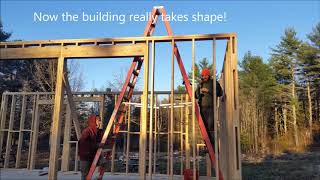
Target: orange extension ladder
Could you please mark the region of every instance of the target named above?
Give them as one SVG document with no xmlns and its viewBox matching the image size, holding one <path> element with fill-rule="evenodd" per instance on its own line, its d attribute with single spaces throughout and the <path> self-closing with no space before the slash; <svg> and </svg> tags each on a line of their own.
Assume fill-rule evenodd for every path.
<svg viewBox="0 0 320 180">
<path fill-rule="evenodd" d="M 85 180 L 91 180 L 96 168 L 98 162 L 100 157 L 104 158 L 109 159 L 111 155 L 111 150 L 114 144 L 121 127 L 126 112 L 128 108 L 128 104 L 122 102 L 127 102 L 131 99 L 136 82 L 143 62 L 143 58 L 135 57 L 131 65 L 129 70 L 124 84 L 119 95 L 112 114 L 109 121 L 102 138 L 101 144 L 104 144 L 104 147 L 97 150 L 95 157 L 92 163 L 88 174 Z M 195 114 L 199 124 L 202 136 L 206 144 L 209 155 L 211 160 L 211 164 L 215 165 L 215 156 L 214 149 L 201 116 L 198 104 L 196 102 L 195 109 Z M 148 22 L 143 35 L 146 36 L 152 36 L 158 19 L 161 14 L 164 18 L 167 15 L 165 9 L 162 7 L 154 7 L 151 13 L 151 17 Z M 175 56 L 182 75 L 185 87 L 189 96 L 192 97 L 192 89 L 178 49 L 177 45 L 175 43 L 174 48 L 174 54 Z M 173 35 L 171 27 L 168 21 L 164 21 L 167 32 L 169 36 Z M 102 179 L 103 175 L 105 171 L 104 167 L 100 167 L 98 179 Z M 224 180 L 221 172 L 219 169 L 219 180 Z M 114 129 L 111 135 L 110 132 L 113 125 Z M 103 153 L 103 156 L 100 155 Z"/>
</svg>

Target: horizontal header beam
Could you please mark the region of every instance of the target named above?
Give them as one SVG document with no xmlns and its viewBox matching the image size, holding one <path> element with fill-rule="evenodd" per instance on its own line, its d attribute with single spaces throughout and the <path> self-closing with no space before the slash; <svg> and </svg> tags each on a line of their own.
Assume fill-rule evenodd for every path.
<svg viewBox="0 0 320 180">
<path fill-rule="evenodd" d="M 41 47 L 42 46 L 36 47 L 32 47 L 26 48 L 26 46 L 22 47 L 10 48 L 0 48 L 0 60 L 8 60 L 13 59 L 17 60 L 24 59 L 41 59 L 43 58 L 48 59 L 53 58 L 57 58 L 61 56 L 65 58 L 97 58 L 120 57 L 136 57 L 136 56 L 140 57 L 144 56 L 145 50 L 145 44 L 141 44 L 121 45 L 113 46 L 115 45 L 109 46 L 63 46 Z"/>
<path fill-rule="evenodd" d="M 165 36 L 140 37 L 134 37 L 112 38 L 107 38 L 85 39 L 74 39 L 52 40 L 47 40 L 27 41 L 5 42 L 0 42 L 0 49 L 5 48 L 27 48 L 55 46 L 102 46 L 120 44 L 126 44 L 145 43 L 146 41 L 165 42 L 170 42 L 173 40 L 177 42 L 182 41 L 192 41 L 193 38 L 197 41 L 207 40 L 211 40 L 215 38 L 217 40 L 226 40 L 232 37 L 236 37 L 236 33 L 223 33 L 219 34 L 203 34 L 187 35 Z"/>
<path fill-rule="evenodd" d="M 98 91 L 88 91 L 84 92 L 72 92 L 73 95 L 108 95 L 117 95 L 121 93 L 118 91 L 114 92 Z M 38 95 L 36 94 L 43 95 L 54 95 L 54 93 L 52 92 L 10 92 L 7 91 L 3 92 L 3 95 Z M 170 91 L 154 91 L 154 94 L 164 95 L 168 95 L 172 92 Z M 144 92 L 140 91 L 135 91 L 134 90 L 133 95 L 140 95 Z M 186 94 L 186 92 L 184 91 L 174 91 L 174 94 Z M 150 92 L 149 93 L 150 95 Z"/>
</svg>

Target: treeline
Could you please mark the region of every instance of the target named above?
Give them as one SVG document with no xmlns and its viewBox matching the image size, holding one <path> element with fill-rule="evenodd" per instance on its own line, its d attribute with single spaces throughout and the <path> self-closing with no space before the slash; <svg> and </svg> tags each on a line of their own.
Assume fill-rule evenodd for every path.
<svg viewBox="0 0 320 180">
<path fill-rule="evenodd" d="M 53 59 L 37 59 L 33 60 L 0 60 L 0 99 L 2 96 L 3 92 L 7 91 L 12 92 L 54 92 L 55 88 L 56 77 L 57 61 Z M 83 87 L 84 83 L 83 74 L 79 69 L 80 64 L 76 61 L 69 60 L 68 67 L 68 76 L 71 88 L 74 91 L 80 91 Z M 48 135 L 50 132 L 51 119 L 52 105 L 42 105 L 40 112 L 41 120 L 39 125 L 40 129 L 39 136 Z M 8 41 L 12 34 L 13 33 L 6 32 L 3 28 L 1 21 L 0 22 L 0 41 L 3 42 Z M 30 99 L 26 103 L 32 103 Z M 81 107 L 78 108 L 85 109 Z"/>
<path fill-rule="evenodd" d="M 4 91 L 18 92 L 21 91 L 28 91 L 53 92 L 55 88 L 56 69 L 57 65 L 57 61 L 50 59 L 44 59 L 38 60 L 37 59 L 30 61 L 20 60 L 0 61 L 0 97 Z M 79 62 L 70 60 L 68 64 L 68 75 L 70 83 L 72 90 L 77 91 L 81 90 L 83 87 L 83 75 L 81 71 L 79 71 Z M 0 41 L 2 42 L 6 41 L 10 38 L 12 33 L 4 32 L 2 24 L 0 20 Z"/>
<path fill-rule="evenodd" d="M 320 143 L 316 142 L 319 137 L 318 125 L 320 121 L 320 48 L 320 23 L 315 26 L 312 32 L 307 35 L 307 41 L 303 41 L 298 38 L 294 28 L 287 28 L 281 38 L 279 44 L 275 47 L 271 48 L 271 58 L 265 63 L 262 57 L 247 52 L 240 63 L 239 76 L 239 88 L 241 131 L 241 139 L 242 151 L 246 153 L 259 154 L 263 154 L 273 152 L 280 152 L 288 150 L 304 150 L 307 148 L 312 148 L 313 144 Z"/>
</svg>

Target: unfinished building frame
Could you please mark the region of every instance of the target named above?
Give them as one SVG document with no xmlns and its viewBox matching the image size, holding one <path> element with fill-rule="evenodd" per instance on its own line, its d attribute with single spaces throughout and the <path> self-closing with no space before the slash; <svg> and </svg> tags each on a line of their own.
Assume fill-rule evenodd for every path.
<svg viewBox="0 0 320 180">
<path fill-rule="evenodd" d="M 170 42 L 172 46 L 172 76 L 169 107 L 171 108 L 169 126 L 173 127 L 174 107 L 174 98 L 175 94 L 173 85 L 174 79 L 174 46 L 176 42 L 192 42 L 192 63 L 194 68 L 195 62 L 195 42 L 200 41 L 212 41 L 213 63 L 213 72 L 216 73 L 216 40 L 227 40 L 227 45 L 224 58 L 224 62 L 220 78 L 220 82 L 224 90 L 224 96 L 218 102 L 214 101 L 215 123 L 219 119 L 220 130 L 216 134 L 215 138 L 217 143 L 215 149 L 217 160 L 215 165 L 216 169 L 220 168 L 225 179 L 241 179 L 241 162 L 240 158 L 238 92 L 237 57 L 236 33 L 229 33 L 225 34 L 216 34 L 194 35 L 139 37 L 117 38 L 81 39 L 38 41 L 4 42 L 0 42 L 0 60 L 12 60 L 49 59 L 57 59 L 57 76 L 54 97 L 51 101 L 54 104 L 51 129 L 52 130 L 49 165 L 49 179 L 57 179 L 58 164 L 62 118 L 62 105 L 66 102 L 68 106 L 67 113 L 70 120 L 65 121 L 65 126 L 70 126 L 71 118 L 74 125 L 77 137 L 79 138 L 81 133 L 75 106 L 75 100 L 74 93 L 70 89 L 67 74 L 66 60 L 77 58 L 103 58 L 126 57 L 142 57 L 144 60 L 144 78 L 143 91 L 141 97 L 141 114 L 139 138 L 140 139 L 139 158 L 139 173 L 143 180 L 146 176 L 147 125 L 148 123 L 150 128 L 149 135 L 149 175 L 151 178 L 156 169 L 152 159 L 156 159 L 155 145 L 152 140 L 158 136 L 154 127 L 156 122 L 153 118 L 157 111 L 154 111 L 155 105 L 154 96 L 154 77 L 155 43 Z M 33 159 L 36 148 L 37 133 L 36 129 L 38 121 L 36 109 L 34 115 L 35 117 L 31 129 L 25 130 L 22 124 L 19 130 L 13 130 L 15 100 L 17 94 L 12 93 L 10 116 L 8 120 L 6 116 L 8 104 L 8 96 L 11 93 L 4 93 L 2 97 L 1 108 L 0 145 L 2 151 L 3 140 L 5 131 L 7 135 L 5 155 L 6 159 L 10 152 L 11 133 L 19 133 L 19 140 L 18 144 L 20 144 L 20 137 L 23 131 L 32 131 L 30 161 L 29 168 L 34 167 Z M 168 164 L 168 176 L 173 177 L 173 140 L 174 131 L 171 127 L 168 136 L 169 138 L 168 147 L 170 154 Z M 192 129 L 191 136 L 193 151 L 193 162 L 196 162 L 196 150 L 195 133 L 196 129 L 194 108 L 191 108 Z M 69 144 L 70 131 L 65 130 L 66 133 L 63 144 L 63 157 L 67 157 L 70 151 Z M 190 156 L 190 148 L 187 142 L 184 146 L 181 141 L 181 147 L 185 146 L 185 156 L 186 168 L 189 168 Z M 24 106 L 26 94 L 22 94 L 22 108 L 20 120 L 20 125 L 24 120 Z M 185 101 L 191 103 L 191 107 L 195 107 L 195 98 L 186 96 Z M 34 100 L 35 107 L 38 108 L 40 94 L 36 92 Z M 190 138 L 186 127 L 184 135 L 186 139 Z M 151 68 L 151 84 L 149 90 L 149 71 Z M 193 70 L 193 90 L 195 89 L 194 72 Z M 3 167 L 8 167 L 8 160 L 6 160 Z M 196 170 L 196 163 L 193 163 L 193 169 Z M 9 127 L 5 128 L 5 123 L 9 123 Z M 16 169 L 20 162 L 16 161 Z M 21 145 L 20 145 L 17 152 L 21 151 Z M 151 61 L 151 67 L 149 67 L 149 58 Z M 182 129 L 179 136 L 183 136 Z M 101 106 L 101 112 L 103 112 L 103 106 Z M 130 141 L 126 146 L 130 146 Z M 154 167 L 152 172 L 152 162 Z M 67 169 L 65 165 L 62 169 Z M 215 84 L 215 75 L 213 78 Z M 186 114 L 185 118 L 189 120 Z M 149 105 L 151 108 L 148 112 Z M 151 54 L 149 51 L 151 46 Z M 17 154 L 17 159 L 20 159 Z"/>
</svg>

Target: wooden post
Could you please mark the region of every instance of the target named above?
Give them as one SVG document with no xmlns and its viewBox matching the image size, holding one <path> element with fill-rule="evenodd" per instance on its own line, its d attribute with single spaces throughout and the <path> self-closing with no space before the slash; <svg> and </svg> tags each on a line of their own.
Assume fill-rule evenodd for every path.
<svg viewBox="0 0 320 180">
<path fill-rule="evenodd" d="M 64 132 L 63 145 L 63 149 L 61 165 L 61 171 L 69 171 L 69 167 L 70 151 L 70 142 L 69 144 L 70 139 L 71 121 L 72 117 L 71 113 L 71 109 L 69 105 L 67 105 L 66 108 L 66 114 L 65 119 Z"/>
<path fill-rule="evenodd" d="M 229 140 L 228 136 L 229 132 L 229 128 L 234 129 L 231 127 L 229 127 L 232 113 L 231 104 L 232 100 L 231 99 L 230 74 L 231 67 L 230 62 L 230 50 L 231 45 L 230 40 L 229 41 L 228 39 L 223 68 L 223 79 L 224 95 L 222 105 L 222 109 L 221 111 L 223 115 L 221 118 L 221 150 L 219 156 L 220 154 L 220 168 L 222 172 L 223 177 L 226 179 L 230 179 L 229 163 L 229 159 L 231 159 L 230 154 L 233 155 L 227 151 L 231 150 L 229 149 L 228 148 Z"/>
<path fill-rule="evenodd" d="M 212 172 L 212 169 L 210 157 L 208 153 L 206 153 L 206 166 L 207 164 L 206 169 L 206 175 L 208 180 L 210 180 L 212 175 L 211 170 Z M 216 178 L 217 180 L 217 176 L 218 176 L 216 173 Z"/>
<path fill-rule="evenodd" d="M 26 103 L 27 99 L 26 95 L 23 95 L 21 110 L 20 119 L 19 137 L 18 142 L 17 152 L 16 157 L 16 161 L 15 168 L 20 168 L 21 152 L 24 134 L 24 127 L 26 111 Z"/>
<path fill-rule="evenodd" d="M 75 160 L 75 166 L 74 171 L 78 171 L 78 143 L 75 143 L 76 145 Z"/>
<path fill-rule="evenodd" d="M 196 180 L 196 142 L 195 137 L 196 139 L 195 130 L 195 102 L 196 104 L 195 99 L 195 39 L 192 39 L 192 137 L 193 155 L 193 180 Z"/>
<path fill-rule="evenodd" d="M 63 85 L 63 78 L 65 71 L 64 67 L 65 59 L 62 55 L 58 58 L 57 73 L 56 83 L 55 90 L 54 108 L 53 112 L 52 125 L 51 145 L 50 149 L 49 170 L 48 178 L 49 180 L 53 180 L 57 179 L 58 165 L 58 161 L 60 145 L 60 139 L 61 123 L 61 119 L 62 111 L 61 107 L 63 103 L 64 88 Z"/>
<path fill-rule="evenodd" d="M 171 123 L 167 122 L 167 127 L 168 125 L 167 132 L 167 140 L 168 138 L 167 147 L 167 174 L 169 177 L 170 173 L 170 140 L 171 142 L 170 133 Z M 169 107 L 165 107 L 167 111 L 167 112 L 168 122 L 169 120 L 170 114 Z M 170 95 L 168 95 L 168 100 L 170 99 Z"/>
<path fill-rule="evenodd" d="M 181 94 L 180 97 L 181 106 L 180 109 L 180 153 L 181 157 L 180 157 L 181 159 L 180 164 L 181 162 L 180 170 L 180 174 L 183 175 L 183 143 L 184 145 L 183 138 L 183 104 L 182 106 L 183 102 L 183 94 Z"/>
<path fill-rule="evenodd" d="M 171 60 L 171 68 L 172 66 L 171 73 L 171 89 L 170 102 L 171 106 L 170 111 L 170 146 L 170 179 L 173 179 L 173 141 L 174 123 L 173 125 L 174 117 L 174 43 L 175 43 L 173 39 L 171 43 L 172 48 Z"/>
<path fill-rule="evenodd" d="M 115 154 L 116 141 L 115 141 L 112 147 L 111 163 L 111 173 L 114 173 L 114 168 Z M 116 105 L 117 101 L 117 97 L 119 96 L 115 95 L 115 100 L 114 104 Z M 115 128 L 115 125 L 113 125 L 113 132 Z"/>
<path fill-rule="evenodd" d="M 157 134 L 158 118 L 158 111 L 156 107 L 155 111 L 154 116 L 155 121 L 154 119 L 154 142 L 153 140 L 154 144 L 153 142 L 154 146 L 154 152 L 153 156 L 154 155 L 153 159 L 154 161 L 153 167 L 153 171 L 154 175 L 156 172 L 156 168 L 157 154 Z M 157 106 L 157 93 L 155 96 L 155 106 Z"/>
<path fill-rule="evenodd" d="M 142 116 L 140 124 L 140 131 L 139 150 L 139 155 L 140 153 L 139 160 L 139 169 L 140 179 L 146 179 L 146 165 L 145 167 L 146 153 L 145 155 L 146 149 L 147 125 L 147 121 L 148 101 L 148 95 L 149 75 L 149 42 L 147 39 L 146 44 L 146 49 L 144 57 L 144 83 L 143 87 L 142 104 Z"/>
<path fill-rule="evenodd" d="M 151 90 L 150 101 L 150 107 L 149 124 L 149 162 L 148 171 L 149 179 L 151 180 L 152 178 L 152 162 L 153 144 L 153 123 L 154 105 L 154 77 L 155 59 L 155 43 L 156 42 L 152 41 L 152 47 L 151 64 L 151 87 L 150 92 Z"/>
<path fill-rule="evenodd" d="M 0 133 L 0 152 L 2 155 L 2 150 L 4 134 L 4 130 L 6 121 L 7 108 L 8 100 L 8 95 L 4 93 L 2 94 L 1 111 L 1 116 Z"/>
<path fill-rule="evenodd" d="M 213 81 L 213 103 L 214 121 L 214 142 L 215 158 L 216 159 L 215 164 L 215 171 L 216 179 L 219 179 L 219 160 L 218 143 L 218 127 L 217 123 L 218 119 L 217 100 L 216 93 L 216 85 L 217 87 L 216 80 L 216 39 L 214 38 L 212 42 L 213 54 L 213 67 L 212 65 L 213 71 L 212 77 Z M 207 172 L 207 176 L 211 176 L 211 169 L 212 166 L 211 161 L 207 161 L 207 166 L 209 167 L 210 165 L 210 170 L 208 169 L 206 170 L 210 171 L 210 173 Z M 208 158 L 208 153 L 207 156 Z"/>
<path fill-rule="evenodd" d="M 225 179 L 229 179 L 231 178 L 236 180 L 241 179 L 241 168 L 240 153 L 239 132 L 238 128 L 239 123 L 238 106 L 238 93 L 237 89 L 238 87 L 236 67 L 237 66 L 236 59 L 236 42 L 235 37 L 230 37 L 230 39 L 228 40 L 223 72 L 223 79 L 224 95 L 223 99 L 222 106 L 223 115 L 221 119 L 221 138 L 220 165 L 222 173 Z"/>
<path fill-rule="evenodd" d="M 231 48 L 231 59 L 232 67 L 231 65 L 232 71 L 231 69 L 232 79 L 232 86 L 230 87 L 233 87 L 232 92 L 233 102 L 232 100 L 233 117 L 232 122 L 233 120 L 233 130 L 231 140 L 230 139 L 231 144 L 230 148 L 233 149 L 234 159 L 231 160 L 232 164 L 232 177 L 235 179 L 240 180 L 242 179 L 242 175 L 241 154 L 240 137 L 240 133 L 239 126 L 240 128 L 239 111 L 239 107 L 238 102 L 239 104 L 238 93 L 238 75 L 237 64 L 238 66 L 237 57 L 237 41 L 236 36 L 232 36 L 231 43 L 232 43 Z"/>
<path fill-rule="evenodd" d="M 99 128 L 103 128 L 104 124 L 103 125 L 104 121 L 104 115 L 105 109 L 104 105 L 105 99 L 105 95 L 102 95 L 99 108 L 99 114 L 101 121 L 101 127 Z"/>
<path fill-rule="evenodd" d="M 186 169 L 190 169 L 190 152 L 189 135 L 189 106 L 187 105 L 185 107 L 185 120 L 186 118 L 185 127 L 185 150 L 186 156 L 185 154 L 186 158 Z M 186 100 L 185 100 L 187 104 L 189 102 L 189 96 L 187 93 L 185 96 Z"/>
<path fill-rule="evenodd" d="M 35 94 L 33 100 L 32 113 L 32 117 L 30 131 L 31 129 L 29 141 L 28 156 L 28 160 L 27 169 L 30 170 L 34 169 L 34 163 L 35 165 L 34 158 L 34 152 L 37 150 L 33 148 L 35 144 L 36 147 L 38 145 L 33 143 L 38 143 L 33 141 L 35 135 L 34 134 L 36 133 L 34 123 L 35 125 L 36 120 L 38 117 L 38 106 L 39 94 L 36 95 Z"/>
<path fill-rule="evenodd" d="M 128 111 L 128 120 L 127 133 L 127 137 L 126 152 L 126 175 L 128 175 L 129 169 L 129 160 L 130 144 L 130 132 L 131 126 L 130 128 L 131 120 L 131 109 L 130 100 L 129 102 L 128 109 L 127 113 Z"/>
<path fill-rule="evenodd" d="M 124 134 L 123 137 L 123 155 L 125 155 L 127 151 L 126 143 L 127 141 L 127 137 L 128 129 L 127 131 L 123 130 L 125 131 L 119 131 L 119 133 L 123 133 Z M 128 125 L 128 109 L 125 113 L 124 118 L 124 125 Z M 129 101 L 130 103 L 130 100 Z"/>
<path fill-rule="evenodd" d="M 68 76 L 67 77 L 67 72 L 65 72 L 63 75 L 64 88 L 66 91 L 69 104 L 71 110 L 71 114 L 75 129 L 77 138 L 79 140 L 81 136 L 81 131 L 77 113 L 76 106 L 73 100 L 73 97 L 69 83 Z M 64 69 L 66 70 L 67 68 L 67 63 L 64 64 Z"/>
<path fill-rule="evenodd" d="M 14 95 L 12 95 L 12 100 L 11 105 L 10 116 L 8 132 L 7 140 L 6 145 L 6 149 L 4 161 L 4 168 L 8 168 L 10 158 L 12 142 L 12 133 L 14 121 L 15 112 L 16 104 L 16 96 Z"/>
</svg>

